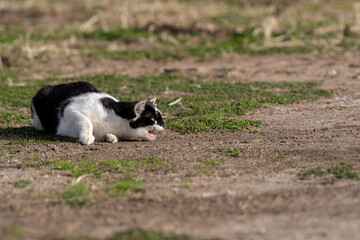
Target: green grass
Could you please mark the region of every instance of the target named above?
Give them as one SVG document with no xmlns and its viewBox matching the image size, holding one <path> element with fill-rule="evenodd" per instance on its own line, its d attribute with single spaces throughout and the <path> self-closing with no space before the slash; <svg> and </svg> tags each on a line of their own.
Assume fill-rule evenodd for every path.
<svg viewBox="0 0 360 240">
<path fill-rule="evenodd" d="M 33 161 L 37 159 L 39 157 L 35 154 L 30 154 L 29 157 L 29 159 Z"/>
<path fill-rule="evenodd" d="M 334 175 L 335 178 L 340 179 L 360 179 L 360 171 L 355 171 L 353 168 L 352 164 L 344 162 L 340 165 L 332 167 L 328 169 L 327 168 L 327 173 L 330 174 Z"/>
<path fill-rule="evenodd" d="M 351 163 L 346 162 L 344 162 L 339 165 L 331 167 L 326 170 L 322 169 L 321 167 L 317 167 L 304 172 L 299 174 L 299 178 L 302 180 L 306 180 L 311 178 L 324 177 L 325 177 L 324 181 L 321 183 L 326 184 L 333 184 L 337 181 L 335 180 L 346 179 L 355 179 L 359 180 L 360 178 L 360 171 L 355 171 Z"/>
<path fill-rule="evenodd" d="M 200 161 L 208 165 L 218 165 L 223 163 L 228 159 L 224 158 L 215 158 L 217 159 L 209 158 L 203 158 L 205 159 L 201 159 Z"/>
<path fill-rule="evenodd" d="M 24 188 L 28 185 L 32 183 L 31 182 L 30 180 L 18 180 L 20 181 L 16 181 L 14 184 L 14 187 L 17 188 Z"/>
<path fill-rule="evenodd" d="M 190 33 L 185 37 L 173 36 L 180 44 L 175 47 L 168 48 L 169 43 L 162 41 L 161 35 L 157 34 L 151 36 L 161 45 L 149 50 L 130 49 L 121 51 L 111 51 L 107 50 L 102 46 L 95 47 L 93 52 L 106 58 L 115 59 L 132 59 L 147 58 L 155 60 L 165 60 L 169 58 L 181 58 L 190 56 L 201 59 L 207 56 L 217 56 L 226 53 L 249 54 L 253 55 L 276 54 L 307 53 L 317 51 L 325 51 L 329 46 L 323 43 L 337 37 L 337 33 L 331 32 L 317 37 L 319 41 L 314 41 L 314 35 L 307 29 L 315 29 L 324 27 L 323 22 L 310 22 L 298 23 L 294 28 L 293 24 L 283 24 L 283 30 L 272 33 L 272 38 L 284 38 L 289 40 L 294 39 L 298 40 L 299 45 L 289 46 L 265 46 L 264 32 L 258 32 L 260 25 L 247 25 L 244 31 L 238 32 L 228 31 L 225 35 L 219 36 L 205 35 Z M 139 38 L 149 39 L 148 33 L 142 29 L 136 28 L 123 29 L 121 28 L 115 28 L 108 31 L 96 30 L 88 34 L 93 39 L 99 39 L 109 41 L 135 41 Z M 345 49 L 358 49 L 360 45 L 360 36 L 354 34 L 348 35 L 344 35 L 342 42 L 337 46 L 331 46 L 334 48 L 339 46 Z M 197 39 L 197 44 L 193 45 L 191 39 Z M 326 23 L 327 26 L 332 23 Z M 88 36 L 85 32 L 84 36 Z"/>
<path fill-rule="evenodd" d="M 303 3 L 299 4 L 277 3 L 281 5 L 281 11 L 275 13 L 268 9 L 269 1 L 262 1 L 252 4 L 251 11 L 243 4 L 233 1 L 222 1 L 218 12 L 214 12 L 201 20 L 203 26 L 209 23 L 221 32 L 210 33 L 198 25 L 196 20 L 186 20 L 175 23 L 154 22 L 155 31 L 144 27 L 147 23 L 138 20 L 142 15 L 155 14 L 145 8 L 130 20 L 128 28 L 118 25 L 119 19 L 108 25 L 107 20 L 101 21 L 101 28 L 96 23 L 93 30 L 85 31 L 78 27 L 37 27 L 35 23 L 30 29 L 19 21 L 5 23 L 0 26 L 0 44 L 6 46 L 10 44 L 19 45 L 19 49 L 27 41 L 49 43 L 68 39 L 73 36 L 80 40 L 81 44 L 77 44 L 71 48 L 80 52 L 93 47 L 93 52 L 107 58 L 122 59 L 150 58 L 156 60 L 162 60 L 187 56 L 192 56 L 201 59 L 208 55 L 217 56 L 226 53 L 249 54 L 259 55 L 268 54 L 275 54 L 302 53 L 315 51 L 350 50 L 358 50 L 360 46 L 360 35 L 354 31 L 345 30 L 340 27 L 345 24 L 350 29 L 356 25 L 353 7 L 346 7 L 346 4 L 352 6 L 353 3 L 340 4 L 329 3 L 333 7 L 323 8 L 320 3 L 314 4 Z M 72 8 L 70 13 L 89 19 L 100 12 L 104 13 L 114 5 L 110 4 L 106 7 L 96 8 L 84 12 L 85 6 L 78 7 L 82 10 Z M 270 16 L 275 18 L 278 22 L 277 26 L 270 35 L 276 44 L 266 44 L 264 33 L 264 21 Z M 109 51 L 105 49 L 99 51 L 96 49 L 111 45 L 113 41 L 123 46 L 130 46 L 126 51 Z M 141 45 L 145 45 L 148 49 L 131 49 L 130 45 Z M 181 1 L 182 3 L 187 2 L 186 9 L 191 9 L 194 1 Z M 312 14 L 318 18 L 314 19 L 304 15 Z M 173 15 L 177 15 L 179 10 L 175 9 Z M 329 31 L 321 31 L 328 27 Z M 338 11 L 328 11 L 332 8 Z M 70 22 L 64 25 L 71 26 Z M 339 35 L 342 39 L 339 44 Z M 294 14 L 282 14 L 290 12 Z M 161 10 L 158 14 L 162 15 Z"/>
<path fill-rule="evenodd" d="M 84 159 L 68 161 L 62 160 L 53 161 L 46 163 L 59 170 L 69 170 L 71 175 L 75 177 L 81 176 L 85 174 L 92 174 L 99 178 L 105 172 L 112 172 L 129 173 L 137 170 L 141 168 L 147 170 L 157 170 L 156 166 L 160 166 L 168 163 L 170 160 L 167 158 L 159 156 L 152 157 L 146 158 L 124 159 L 111 159 L 107 160 L 93 159 Z"/>
<path fill-rule="evenodd" d="M 42 131 L 36 130 L 35 128 L 27 126 L 22 126 L 24 127 L 0 127 L 0 135 L 3 135 L 9 137 L 13 137 L 15 136 L 21 139 L 17 140 L 14 140 L 7 143 L 8 145 L 21 144 L 45 143 L 67 142 L 77 142 L 78 140 L 74 138 L 61 136 L 49 135 Z M 17 122 L 16 124 L 22 124 Z"/>
<path fill-rule="evenodd" d="M 85 205 L 86 203 L 90 201 L 92 196 L 93 196 L 93 192 L 87 185 L 80 183 L 74 185 L 63 190 L 60 194 L 62 199 L 67 205 L 72 206 L 72 207 Z"/>
<path fill-rule="evenodd" d="M 39 161 L 31 160 L 29 161 L 24 161 L 18 164 L 17 165 L 18 168 L 24 168 L 28 167 L 37 168 L 41 166 L 41 163 Z"/>
<path fill-rule="evenodd" d="M 81 176 L 85 174 L 93 174 L 97 177 L 101 177 L 102 170 L 100 165 L 96 160 L 88 159 L 80 159 L 82 160 L 72 162 L 60 160 L 49 163 L 51 165 L 55 167 L 55 169 L 62 170 L 70 170 L 71 175 L 75 177 L 77 177 Z"/>
<path fill-rule="evenodd" d="M 0 123 L 11 124 L 28 124 L 30 121 L 31 117 L 30 115 L 20 114 L 4 111 L 0 113 Z"/>
<path fill-rule="evenodd" d="M 234 148 L 218 148 L 213 151 L 215 153 L 221 152 L 219 153 L 224 153 L 228 156 L 234 157 L 238 157 L 241 156 L 242 151 L 243 152 L 245 152 L 245 150 L 241 150 Z"/>
<path fill-rule="evenodd" d="M 108 30 L 96 29 L 92 31 L 86 31 L 82 33 L 82 36 L 87 39 L 93 39 L 109 41 L 136 41 L 136 38 L 146 38 L 150 37 L 148 31 L 142 29 L 137 27 L 121 28 L 123 27 L 116 27 Z"/>
<path fill-rule="evenodd" d="M 117 60 L 132 60 L 141 58 L 145 58 L 157 61 L 161 60 L 165 60 L 170 58 L 179 59 L 184 57 L 184 54 L 182 54 L 177 51 L 165 50 L 161 49 L 157 49 L 129 50 L 122 50 L 110 51 L 108 50 L 104 47 L 96 47 L 93 52 L 97 54 L 103 56 L 101 57 Z"/>
<path fill-rule="evenodd" d="M 190 237 L 186 235 L 182 235 L 166 234 L 159 232 L 152 231 L 148 230 L 144 230 L 136 229 L 134 230 L 129 230 L 115 234 L 114 236 L 107 238 L 107 240 L 140 240 L 138 239 L 145 240 L 195 240 L 195 238 Z"/>
<path fill-rule="evenodd" d="M 226 119 L 215 117 L 204 117 L 202 118 L 181 118 L 167 119 L 166 124 L 167 128 L 171 130 L 175 130 L 179 131 L 184 134 L 206 132 L 217 129 L 217 130 L 232 131 L 241 131 L 245 129 L 251 129 L 251 127 L 261 127 L 261 121 L 244 120 L 240 120 Z"/>
<path fill-rule="evenodd" d="M 8 235 L 13 235 L 21 238 L 25 236 L 24 230 L 23 230 L 21 226 L 15 225 L 11 225 L 5 228 L 5 234 Z"/>
<path fill-rule="evenodd" d="M 128 191 L 133 192 L 137 192 L 143 190 L 145 187 L 144 183 L 142 180 L 136 179 L 129 177 L 118 180 L 115 184 L 111 185 L 113 186 L 108 187 L 106 191 L 109 196 L 114 197 L 122 196 Z"/>
<path fill-rule="evenodd" d="M 6 106 L 16 108 L 28 107 L 32 97 L 40 87 L 49 84 L 82 80 L 90 82 L 100 89 L 122 100 L 132 101 L 157 96 L 167 89 L 185 93 L 180 104 L 168 105 L 178 98 L 170 97 L 159 98 L 157 107 L 166 113 L 170 113 L 173 117 L 166 119 L 167 128 L 186 134 L 196 133 L 218 129 L 228 131 L 237 131 L 261 126 L 260 121 L 240 120 L 231 119 L 232 116 L 241 115 L 253 109 L 262 107 L 265 103 L 288 104 L 303 100 L 314 100 L 320 97 L 329 97 L 332 93 L 331 91 L 320 89 L 317 83 L 267 83 L 263 82 L 247 83 L 229 83 L 225 81 L 203 81 L 184 78 L 174 75 L 163 74 L 159 76 L 144 76 L 133 78 L 127 76 L 113 75 L 83 76 L 75 79 L 71 78 L 62 80 L 54 78 L 40 81 L 34 81 L 25 86 L 9 86 L 5 84 L 0 85 L 0 89 L 3 93 L 0 97 L 0 106 Z M 0 121 L 6 126 L 0 129 L 0 133 L 11 136 L 20 135 L 23 139 L 13 141 L 11 144 L 21 144 L 42 142 L 65 141 L 75 141 L 77 139 L 48 136 L 39 131 L 27 127 L 15 128 L 8 124 L 24 125 L 30 118 L 29 116 L 12 112 L 3 112 Z"/>
</svg>

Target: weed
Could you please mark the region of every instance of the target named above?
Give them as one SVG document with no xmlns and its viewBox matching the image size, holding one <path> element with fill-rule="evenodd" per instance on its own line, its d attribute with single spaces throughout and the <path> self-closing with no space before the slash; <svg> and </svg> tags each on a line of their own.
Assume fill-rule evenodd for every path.
<svg viewBox="0 0 360 240">
<path fill-rule="evenodd" d="M 29 157 L 29 159 L 33 161 L 37 159 L 39 157 L 35 154 L 30 154 Z"/>
<path fill-rule="evenodd" d="M 40 167 L 41 164 L 38 161 L 32 160 L 24 162 L 18 164 L 17 166 L 18 168 L 27 167 L 31 167 L 35 168 Z"/>
<path fill-rule="evenodd" d="M 296 160 L 292 159 L 291 159 L 287 161 L 289 167 L 294 168 L 297 166 Z"/>
<path fill-rule="evenodd" d="M 141 38 L 147 38 L 148 36 L 148 32 L 139 28 L 136 27 L 132 28 L 125 28 L 118 27 L 111 29 L 107 30 L 97 29 L 96 30 L 82 33 L 83 37 L 89 39 L 89 38 L 94 39 L 110 41 L 118 41 L 127 40 L 127 39 L 136 37 Z"/>
<path fill-rule="evenodd" d="M 5 155 L 4 151 L 2 150 L 0 150 L 0 157 Z"/>
<path fill-rule="evenodd" d="M 30 180 L 18 180 L 20 181 L 16 181 L 14 184 L 14 187 L 17 188 L 24 188 L 28 185 L 32 183 L 31 182 Z"/>
<path fill-rule="evenodd" d="M 71 206 L 81 206 L 85 204 L 89 201 L 90 201 L 92 194 L 93 196 L 93 191 L 92 191 L 85 185 L 81 183 L 78 183 L 66 189 L 61 192 L 61 197 L 65 200 L 66 204 L 70 205 Z"/>
<path fill-rule="evenodd" d="M 101 175 L 100 163 L 98 161 L 90 159 L 81 159 L 81 160 L 74 162 L 70 162 L 62 160 L 52 162 L 48 163 L 56 168 L 56 169 L 61 170 L 70 170 L 72 176 L 77 177 L 81 176 L 85 174 L 93 174 L 97 177 L 100 177 Z"/>
<path fill-rule="evenodd" d="M 245 152 L 245 150 L 240 150 L 233 148 L 219 148 L 214 150 L 215 153 L 220 152 L 226 153 L 227 156 L 235 157 L 239 157 L 241 154 L 241 152 Z"/>
<path fill-rule="evenodd" d="M 316 167 L 318 168 L 314 168 L 304 172 L 299 175 L 300 179 L 304 180 L 307 179 L 311 178 L 312 177 L 318 177 L 322 176 L 326 174 L 326 171 L 322 170 L 322 168 L 320 167 Z"/>
<path fill-rule="evenodd" d="M 345 213 L 341 210 L 338 210 L 334 212 L 336 213 L 332 214 L 337 217 L 339 217 L 343 215 Z"/>
<path fill-rule="evenodd" d="M 144 187 L 144 182 L 138 179 L 127 177 L 128 178 L 121 179 L 116 182 L 118 183 L 116 183 L 107 189 L 107 193 L 111 196 L 113 197 L 118 196 L 123 196 L 126 191 L 135 192 L 143 190 L 145 186 Z"/>
<path fill-rule="evenodd" d="M 360 179 L 360 172 L 357 172 L 353 171 L 353 168 L 351 164 L 349 163 L 344 162 L 340 165 L 332 167 L 327 170 L 328 174 L 333 174 L 334 176 L 335 177 L 339 179 Z"/>
<path fill-rule="evenodd" d="M 226 177 L 230 177 L 234 175 L 231 173 L 225 173 L 221 176 Z"/>
<path fill-rule="evenodd" d="M 189 185 L 185 183 L 182 183 L 177 186 L 180 188 L 189 188 Z"/>
<path fill-rule="evenodd" d="M 218 165 L 226 161 L 228 159 L 224 158 L 219 158 L 215 159 L 211 158 L 204 158 L 206 159 L 201 159 L 200 161 L 206 164 L 211 165 Z"/>
<path fill-rule="evenodd" d="M 195 240 L 195 239 L 186 235 L 177 235 L 163 234 L 163 233 L 146 230 L 141 230 L 138 229 L 134 230 L 129 230 L 115 234 L 114 236 L 107 238 L 107 240 L 121 240 L 119 239 L 126 240 L 135 240 L 137 239 L 148 240 Z"/>
<path fill-rule="evenodd" d="M 354 171 L 352 164 L 345 162 L 340 163 L 342 164 L 326 169 L 328 170 L 323 170 L 323 169 L 319 167 L 303 172 L 304 173 L 299 174 L 299 178 L 303 180 L 308 179 L 311 177 L 317 177 L 328 176 L 328 178 L 323 181 L 323 184 L 333 184 L 335 183 L 337 179 L 360 179 L 360 171 Z"/>
<path fill-rule="evenodd" d="M 5 234 L 10 235 L 14 235 L 18 237 L 24 237 L 25 233 L 24 235 L 24 231 L 21 226 L 15 225 L 11 225 L 7 227 L 6 226 L 5 233 Z"/>
</svg>

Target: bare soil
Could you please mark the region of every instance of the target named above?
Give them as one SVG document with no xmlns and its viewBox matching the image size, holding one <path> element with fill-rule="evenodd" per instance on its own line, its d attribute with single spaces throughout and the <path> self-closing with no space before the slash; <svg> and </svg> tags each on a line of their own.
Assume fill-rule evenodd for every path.
<svg viewBox="0 0 360 240">
<path fill-rule="evenodd" d="M 327 168 L 338 165 L 344 161 L 350 162 L 356 170 L 360 170 L 360 150 L 359 145 L 360 123 L 360 55 L 355 53 L 321 55 L 311 54 L 274 55 L 257 57 L 245 56 L 230 56 L 202 61 L 187 59 L 179 61 L 157 62 L 146 60 L 128 62 L 104 60 L 100 62 L 93 61 L 86 65 L 87 57 L 77 57 L 73 64 L 59 64 L 56 57 L 41 67 L 60 67 L 64 77 L 101 73 L 115 73 L 132 75 L 160 74 L 168 70 L 184 76 L 198 76 L 209 80 L 226 78 L 241 82 L 261 81 L 272 82 L 306 82 L 311 81 L 320 82 L 322 88 L 335 90 L 332 98 L 313 101 L 305 101 L 287 105 L 269 105 L 237 118 L 244 119 L 261 120 L 264 126 L 256 132 L 230 132 L 215 131 L 193 135 L 183 135 L 168 130 L 152 142 L 126 141 L 115 144 L 101 143 L 85 146 L 72 142 L 7 145 L 14 138 L 1 136 L 0 144 L 4 154 L 0 159 L 0 229 L 7 240 L 18 236 L 5 233 L 8 226 L 21 226 L 25 233 L 22 239 L 54 239 L 83 236 L 102 239 L 122 230 L 137 228 L 161 231 L 168 233 L 182 233 L 201 238 L 242 239 L 357 239 L 360 234 L 360 184 L 358 180 L 338 180 L 335 184 L 323 185 L 320 178 L 300 179 L 298 174 L 316 167 Z M 93 196 L 94 204 L 88 204 L 82 207 L 68 207 L 61 204 L 54 204 L 51 196 L 76 179 L 66 171 L 55 170 L 50 166 L 35 168 L 18 166 L 29 161 L 29 155 L 35 153 L 39 157 L 36 161 L 79 158 L 107 159 L 121 157 L 135 158 L 139 157 L 164 156 L 173 160 L 159 171 L 137 171 L 138 176 L 145 180 L 146 186 L 144 191 L 117 198 Z M 227 157 L 225 163 L 206 167 L 210 174 L 198 174 L 199 166 L 183 158 Z M 219 148 L 235 148 L 243 150 L 239 157 L 231 157 L 222 152 L 213 152 Z M 28 179 L 33 192 L 15 188 L 13 183 L 21 179 Z M 104 177 L 115 175 L 117 173 L 106 173 Z"/>
</svg>

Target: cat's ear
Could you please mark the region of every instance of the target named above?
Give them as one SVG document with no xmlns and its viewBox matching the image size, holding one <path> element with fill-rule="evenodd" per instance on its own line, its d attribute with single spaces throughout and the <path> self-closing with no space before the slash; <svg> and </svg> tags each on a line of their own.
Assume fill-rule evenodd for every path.
<svg viewBox="0 0 360 240">
<path fill-rule="evenodd" d="M 136 103 L 134 107 L 134 112 L 136 116 L 137 119 L 145 109 L 145 105 L 146 103 L 145 101 L 141 101 L 137 103 Z"/>
<path fill-rule="evenodd" d="M 156 97 L 153 98 L 148 101 L 151 102 L 152 104 L 156 104 L 155 103 L 157 99 Z"/>
</svg>

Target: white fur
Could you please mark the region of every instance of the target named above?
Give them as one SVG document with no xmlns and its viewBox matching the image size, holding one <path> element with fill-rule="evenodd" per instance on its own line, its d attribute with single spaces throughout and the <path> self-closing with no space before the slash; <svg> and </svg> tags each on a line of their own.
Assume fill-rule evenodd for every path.
<svg viewBox="0 0 360 240">
<path fill-rule="evenodd" d="M 115 98 L 105 93 L 88 93 L 73 98 L 70 104 L 65 109 L 62 117 L 59 116 L 60 122 L 57 131 L 57 135 L 70 136 L 79 139 L 81 143 L 87 145 L 91 144 L 95 141 L 106 141 L 115 143 L 120 139 L 137 139 L 152 140 L 156 139 L 149 136 L 149 131 L 162 131 L 164 128 L 158 125 L 138 128 L 134 129 L 130 127 L 129 120 L 122 118 L 111 111 L 106 110 L 100 101 L 100 99 L 106 97 L 111 98 L 115 101 L 117 101 Z"/>
<path fill-rule="evenodd" d="M 35 128 L 39 130 L 43 130 L 43 128 L 39 118 L 37 114 L 33 105 L 33 103 L 31 103 L 31 110 L 32 114 L 31 123 Z"/>
</svg>

